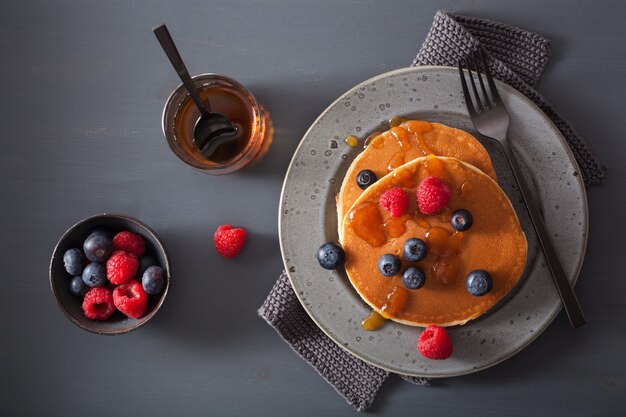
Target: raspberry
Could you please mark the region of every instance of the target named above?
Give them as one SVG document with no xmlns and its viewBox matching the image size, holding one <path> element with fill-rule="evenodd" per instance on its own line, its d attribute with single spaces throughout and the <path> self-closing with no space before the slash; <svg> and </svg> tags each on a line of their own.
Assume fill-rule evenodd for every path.
<svg viewBox="0 0 626 417">
<path fill-rule="evenodd" d="M 226 258 L 233 258 L 243 249 L 246 239 L 246 231 L 242 228 L 233 228 L 233 226 L 228 224 L 219 226 L 214 234 L 214 243 L 218 253 Z"/>
<path fill-rule="evenodd" d="M 83 312 L 86 317 L 93 320 L 106 320 L 116 311 L 111 290 L 105 287 L 95 287 L 97 288 L 92 288 L 85 294 L 82 305 Z"/>
<path fill-rule="evenodd" d="M 418 350 L 424 357 L 435 360 L 441 360 L 446 359 L 452 355 L 453 350 L 450 338 L 446 330 L 440 326 L 434 325 L 430 325 L 420 334 L 417 346 Z"/>
<path fill-rule="evenodd" d="M 142 287 L 141 283 L 135 280 L 132 280 L 127 283 L 120 285 L 113 290 L 113 297 L 112 297 L 115 307 L 124 314 L 129 317 L 138 319 L 144 316 L 147 310 L 148 302 L 148 296 Z"/>
<path fill-rule="evenodd" d="M 430 176 L 426 178 L 419 184 L 416 195 L 418 208 L 423 214 L 428 215 L 437 214 L 445 208 L 450 199 L 450 190 L 447 184 L 441 178 Z"/>
<path fill-rule="evenodd" d="M 409 199 L 407 194 L 400 187 L 396 187 L 388 190 L 384 192 L 381 196 L 379 200 L 380 204 L 389 212 L 392 218 L 396 218 L 402 216 L 405 212 L 408 207 L 409 203 Z"/>
<path fill-rule="evenodd" d="M 138 257 L 141 257 L 145 252 L 145 242 L 142 236 L 138 234 L 127 231 L 123 231 L 115 235 L 113 239 L 113 246 L 114 250 L 118 251 L 119 250 L 127 252 L 132 253 Z"/>
<path fill-rule="evenodd" d="M 126 283 L 134 277 L 137 272 L 139 265 L 138 259 L 133 253 L 129 253 L 122 251 L 115 251 L 108 260 L 106 266 L 108 280 L 113 284 L 117 285 Z"/>
</svg>

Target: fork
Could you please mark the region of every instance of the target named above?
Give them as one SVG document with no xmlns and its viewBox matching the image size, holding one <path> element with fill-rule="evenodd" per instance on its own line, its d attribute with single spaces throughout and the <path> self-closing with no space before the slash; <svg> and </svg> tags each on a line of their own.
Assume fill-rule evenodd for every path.
<svg viewBox="0 0 626 417">
<path fill-rule="evenodd" d="M 499 143 L 505 154 L 519 188 L 545 256 L 554 281 L 571 325 L 576 329 L 585 323 L 585 318 L 575 294 L 568 280 L 545 225 L 536 200 L 528 185 L 518 164 L 507 135 L 510 120 L 509 115 L 497 90 L 494 80 L 490 73 L 485 54 L 480 50 L 459 61 L 458 68 L 463 92 L 469 115 L 476 130 L 483 136 Z M 481 63 L 484 70 L 484 75 L 491 94 L 488 94 L 480 67 Z M 464 66 L 466 69 L 474 99 L 468 87 Z M 477 78 L 482 96 L 479 92 L 474 78 Z"/>
</svg>

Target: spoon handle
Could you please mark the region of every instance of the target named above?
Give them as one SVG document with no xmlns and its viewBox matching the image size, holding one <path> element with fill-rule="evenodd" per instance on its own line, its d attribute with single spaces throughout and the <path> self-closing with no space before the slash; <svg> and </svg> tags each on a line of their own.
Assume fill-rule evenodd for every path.
<svg viewBox="0 0 626 417">
<path fill-rule="evenodd" d="M 192 79 L 165 24 L 152 29 L 164 51 L 186 88 L 188 92 L 203 116 L 206 116 L 211 110 L 209 104 L 204 102 L 203 101 L 198 94 Z"/>
</svg>

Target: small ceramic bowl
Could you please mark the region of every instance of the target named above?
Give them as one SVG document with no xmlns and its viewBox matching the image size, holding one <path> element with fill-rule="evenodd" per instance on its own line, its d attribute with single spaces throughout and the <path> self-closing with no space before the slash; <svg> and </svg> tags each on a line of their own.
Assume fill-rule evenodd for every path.
<svg viewBox="0 0 626 417">
<path fill-rule="evenodd" d="M 93 333 L 104 335 L 114 335 L 127 333 L 142 326 L 156 314 L 165 300 L 170 285 L 171 273 L 169 258 L 166 248 L 155 232 L 142 222 L 129 216 L 112 214 L 100 214 L 82 220 L 68 229 L 60 239 L 55 248 L 52 257 L 49 272 L 50 284 L 59 307 L 72 322 L 78 326 Z M 117 311 L 108 319 L 104 321 L 91 320 L 84 316 L 82 309 L 82 297 L 77 297 L 70 293 L 69 286 L 71 277 L 64 268 L 63 255 L 68 249 L 75 248 L 82 249 L 84 241 L 94 229 L 106 229 L 115 234 L 122 231 L 129 231 L 140 234 L 144 238 L 146 245 L 146 254 L 153 256 L 165 272 L 165 282 L 161 294 L 148 296 L 148 309 L 146 315 L 138 319 L 129 318 Z"/>
</svg>

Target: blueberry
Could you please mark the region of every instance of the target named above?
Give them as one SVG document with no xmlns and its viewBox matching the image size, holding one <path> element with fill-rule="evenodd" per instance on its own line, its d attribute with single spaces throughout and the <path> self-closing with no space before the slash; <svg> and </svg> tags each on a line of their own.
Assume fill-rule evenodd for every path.
<svg viewBox="0 0 626 417">
<path fill-rule="evenodd" d="M 105 235 L 98 233 L 93 233 L 85 241 L 83 245 L 85 255 L 91 262 L 105 262 L 110 256 L 113 250 L 113 246 L 112 239 Z"/>
<path fill-rule="evenodd" d="M 321 267 L 330 270 L 335 269 L 339 266 L 344 263 L 345 259 L 345 253 L 342 247 L 337 244 L 333 242 L 328 242 L 319 247 L 317 254 L 317 259 Z"/>
<path fill-rule="evenodd" d="M 493 283 L 492 278 L 488 272 L 482 269 L 478 269 L 473 271 L 469 273 L 466 282 L 466 287 L 468 291 L 471 294 L 475 296 L 482 296 L 488 293 L 492 288 Z"/>
<path fill-rule="evenodd" d="M 82 279 L 87 286 L 93 287 L 97 287 L 106 284 L 107 280 L 106 273 L 106 269 L 104 265 L 100 263 L 96 262 L 92 262 L 86 266 L 82 274 Z"/>
<path fill-rule="evenodd" d="M 95 228 L 97 229 L 93 229 L 90 233 L 89 236 L 96 234 L 100 234 L 105 236 L 111 239 L 113 238 L 113 234 L 107 229 L 103 228 Z"/>
<path fill-rule="evenodd" d="M 150 267 L 158 264 L 157 263 L 157 262 L 152 256 L 148 255 L 143 255 L 139 260 L 139 266 L 137 274 L 137 276 L 142 276 L 145 271 Z"/>
<path fill-rule="evenodd" d="M 426 256 L 428 252 L 428 249 L 425 242 L 418 238 L 409 238 L 404 244 L 403 249 L 403 253 L 406 260 L 413 262 L 417 262 L 423 260 Z"/>
<path fill-rule="evenodd" d="M 70 275 L 74 276 L 82 274 L 84 261 L 84 256 L 81 250 L 73 248 L 68 250 L 64 253 L 63 260 L 65 269 Z"/>
<path fill-rule="evenodd" d="M 396 275 L 400 272 L 401 267 L 401 263 L 400 259 L 396 256 L 391 254 L 383 254 L 379 259 L 378 264 L 378 268 L 381 274 L 385 276 L 390 277 Z"/>
<path fill-rule="evenodd" d="M 361 171 L 357 174 L 356 179 L 357 184 L 361 189 L 365 190 L 370 186 L 377 181 L 376 174 L 372 171 L 367 169 Z"/>
<path fill-rule="evenodd" d="M 146 269 L 142 276 L 142 286 L 145 292 L 149 294 L 157 294 L 162 291 L 165 279 L 163 269 L 159 266 L 151 266 Z"/>
<path fill-rule="evenodd" d="M 461 209 L 454 211 L 452 215 L 450 220 L 452 227 L 458 231 L 463 231 L 467 230 L 472 226 L 473 222 L 473 218 L 472 214 L 468 211 L 464 209 Z"/>
<path fill-rule="evenodd" d="M 415 267 L 410 267 L 405 270 L 402 277 L 402 281 L 405 287 L 409 289 L 419 289 L 424 285 L 426 277 L 422 269 Z"/>
<path fill-rule="evenodd" d="M 84 296 L 87 291 L 88 291 L 89 287 L 84 282 L 81 275 L 78 275 L 73 277 L 70 282 L 70 291 L 73 295 L 78 296 Z"/>
</svg>

